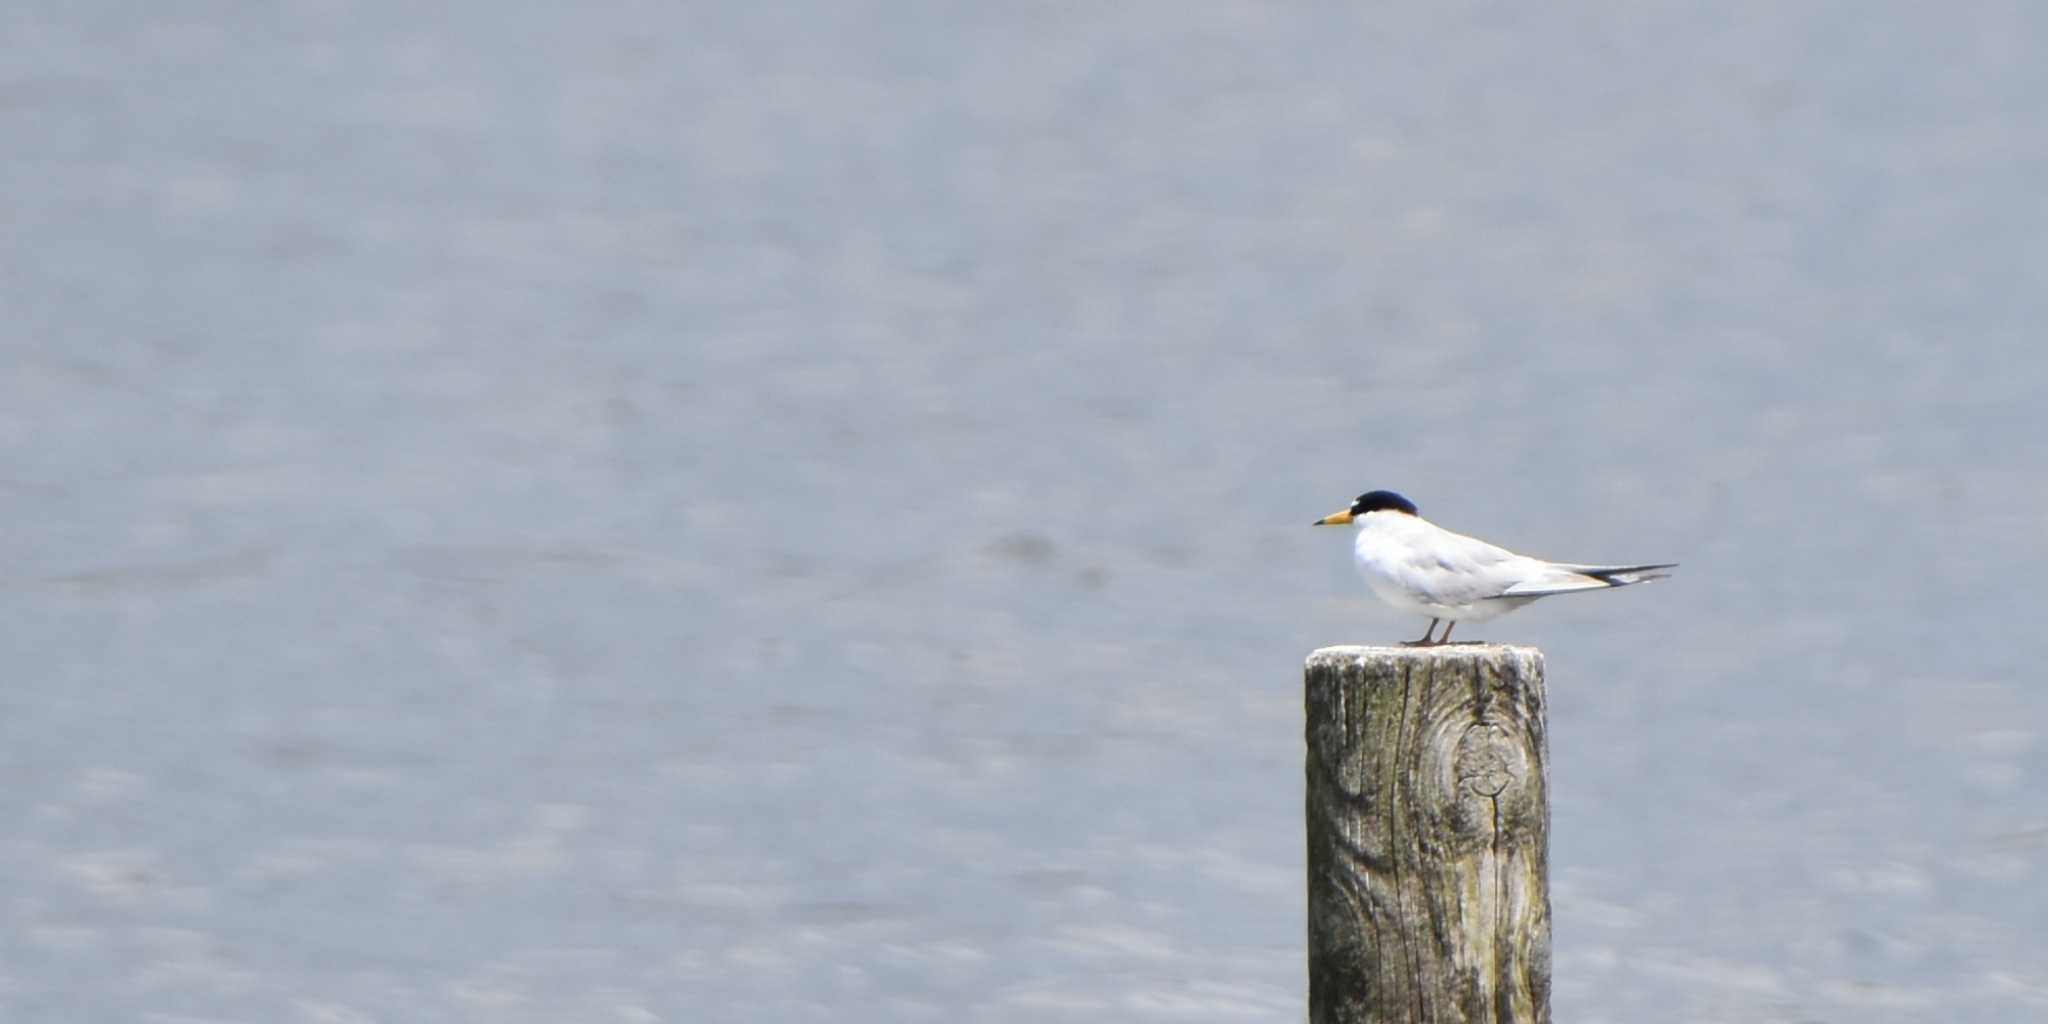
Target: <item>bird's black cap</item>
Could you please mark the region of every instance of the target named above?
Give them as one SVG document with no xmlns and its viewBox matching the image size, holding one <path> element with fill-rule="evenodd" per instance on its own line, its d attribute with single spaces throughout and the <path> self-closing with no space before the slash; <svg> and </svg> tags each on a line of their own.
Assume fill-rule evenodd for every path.
<svg viewBox="0 0 2048 1024">
<path fill-rule="evenodd" d="M 1396 511 L 1410 515 L 1417 515 L 1417 507 L 1410 501 L 1398 493 L 1385 490 L 1375 490 L 1360 495 L 1349 510 L 1352 516 L 1361 516 L 1374 511 Z"/>
</svg>

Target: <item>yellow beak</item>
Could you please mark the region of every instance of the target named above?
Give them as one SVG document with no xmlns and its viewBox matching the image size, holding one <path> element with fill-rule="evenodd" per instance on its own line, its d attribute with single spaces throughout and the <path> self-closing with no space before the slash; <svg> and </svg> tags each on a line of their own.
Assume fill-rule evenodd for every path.
<svg viewBox="0 0 2048 1024">
<path fill-rule="evenodd" d="M 1354 518 L 1351 512 L 1347 509 L 1336 512 L 1316 521 L 1312 525 L 1339 525 L 1351 523 Z"/>
</svg>

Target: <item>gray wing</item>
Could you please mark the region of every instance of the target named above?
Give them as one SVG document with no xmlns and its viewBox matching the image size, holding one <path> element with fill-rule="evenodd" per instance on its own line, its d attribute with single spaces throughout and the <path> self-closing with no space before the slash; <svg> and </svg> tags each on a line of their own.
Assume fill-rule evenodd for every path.
<svg viewBox="0 0 2048 1024">
<path fill-rule="evenodd" d="M 1414 597 L 1421 602 L 1450 606 L 1468 605 L 1487 599 L 1506 596 L 1508 591 L 1547 564 L 1473 538 L 1445 531 L 1424 552 L 1420 550 L 1393 566 L 1391 576 Z"/>
</svg>

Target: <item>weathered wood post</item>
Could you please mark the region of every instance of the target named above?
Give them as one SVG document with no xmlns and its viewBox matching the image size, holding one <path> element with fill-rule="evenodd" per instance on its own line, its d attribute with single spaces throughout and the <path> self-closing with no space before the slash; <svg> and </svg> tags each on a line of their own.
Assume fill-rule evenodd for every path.
<svg viewBox="0 0 2048 1024">
<path fill-rule="evenodd" d="M 1431 648 L 1331 646 L 1314 652 L 1306 663 L 1309 1007 L 1311 1024 L 1549 1024 L 1550 914 L 1548 887 L 1547 735 L 1542 655 L 1531 647 L 1449 645 Z"/>
</svg>

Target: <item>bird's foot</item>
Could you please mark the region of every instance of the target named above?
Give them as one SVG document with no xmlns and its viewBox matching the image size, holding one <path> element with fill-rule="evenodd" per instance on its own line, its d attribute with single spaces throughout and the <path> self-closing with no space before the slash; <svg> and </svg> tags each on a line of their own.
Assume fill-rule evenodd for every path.
<svg viewBox="0 0 2048 1024">
<path fill-rule="evenodd" d="M 1442 638 L 1432 639 L 1440 619 L 1432 618 L 1424 636 L 1418 640 L 1404 642 L 1399 646 L 1408 647 L 1422 647 L 1435 646 L 1450 635 L 1447 627 Z"/>
</svg>

